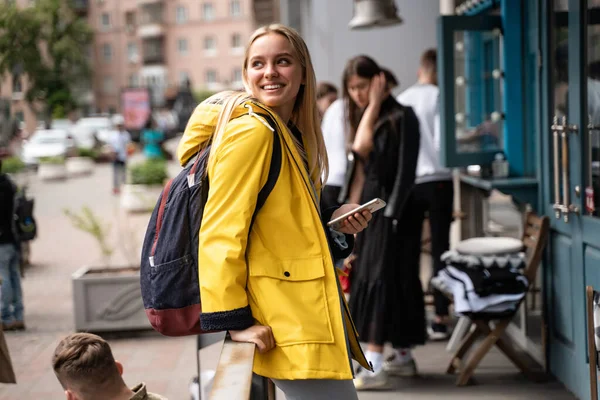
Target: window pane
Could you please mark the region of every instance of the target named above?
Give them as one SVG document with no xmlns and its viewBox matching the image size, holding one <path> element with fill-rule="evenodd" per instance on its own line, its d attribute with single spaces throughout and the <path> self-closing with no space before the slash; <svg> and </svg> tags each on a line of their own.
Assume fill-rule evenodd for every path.
<svg viewBox="0 0 600 400">
<path fill-rule="evenodd" d="M 213 84 L 217 82 L 217 74 L 215 70 L 207 70 L 206 75 L 206 83 L 209 84 Z"/>
<path fill-rule="evenodd" d="M 203 6 L 203 19 L 206 20 L 212 20 L 215 18 L 213 4 L 211 3 L 204 3 Z"/>
<path fill-rule="evenodd" d="M 103 47 L 103 55 L 104 61 L 109 62 L 111 61 L 112 57 L 112 48 L 111 44 L 104 44 Z"/>
<path fill-rule="evenodd" d="M 241 35 L 239 34 L 233 34 L 232 37 L 232 48 L 241 48 L 242 46 L 241 39 Z"/>
<path fill-rule="evenodd" d="M 241 11 L 241 5 L 239 0 L 231 0 L 230 3 L 230 14 L 232 17 L 236 17 L 241 16 L 242 12 Z"/>
<path fill-rule="evenodd" d="M 187 11 L 186 7 L 182 6 L 178 6 L 176 9 L 176 23 L 181 24 L 183 24 L 187 22 Z"/>
<path fill-rule="evenodd" d="M 502 39 L 500 32 L 474 32 L 456 31 L 455 36 L 454 58 L 455 64 L 455 113 L 457 153 L 466 153 L 490 150 L 501 150 L 503 146 L 502 142 L 503 122 L 501 57 Z"/>
<path fill-rule="evenodd" d="M 178 49 L 179 53 L 183 55 L 188 53 L 188 43 L 187 39 L 179 39 L 178 42 Z"/>
</svg>

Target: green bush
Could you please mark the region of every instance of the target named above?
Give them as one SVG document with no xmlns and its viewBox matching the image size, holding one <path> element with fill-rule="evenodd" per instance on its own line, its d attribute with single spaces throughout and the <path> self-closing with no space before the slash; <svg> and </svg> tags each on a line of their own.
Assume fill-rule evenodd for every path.
<svg viewBox="0 0 600 400">
<path fill-rule="evenodd" d="M 194 98 L 196 101 L 196 102 L 200 103 L 210 97 L 216 93 L 216 92 L 205 90 L 201 90 L 199 91 L 194 91 L 193 94 Z"/>
<path fill-rule="evenodd" d="M 167 170 L 167 165 L 165 161 L 158 159 L 153 159 L 138 163 L 129 167 L 130 181 L 131 184 L 158 185 L 162 185 L 168 177 Z"/>
<path fill-rule="evenodd" d="M 25 164 L 17 157 L 11 157 L 4 159 L 2 162 L 2 170 L 1 172 L 13 174 L 20 172 L 25 169 Z"/>
<path fill-rule="evenodd" d="M 79 157 L 86 157 L 94 159 L 98 158 L 99 154 L 98 150 L 83 148 L 77 148 L 77 153 Z"/>
<path fill-rule="evenodd" d="M 65 157 L 63 156 L 53 156 L 51 157 L 43 157 L 39 158 L 39 163 L 44 164 L 64 164 L 65 162 Z"/>
</svg>

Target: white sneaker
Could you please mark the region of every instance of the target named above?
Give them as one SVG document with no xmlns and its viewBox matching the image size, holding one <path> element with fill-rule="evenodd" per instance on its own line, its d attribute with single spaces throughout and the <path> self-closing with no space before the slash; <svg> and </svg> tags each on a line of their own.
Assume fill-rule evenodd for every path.
<svg viewBox="0 0 600 400">
<path fill-rule="evenodd" d="M 354 379 L 354 383 L 356 390 L 370 390 L 385 389 L 390 387 L 389 377 L 386 371 L 382 368 L 377 371 L 373 373 L 365 369 L 361 369 L 356 375 Z"/>
<path fill-rule="evenodd" d="M 412 377 L 418 374 L 416 363 L 413 358 L 407 361 L 399 361 L 395 353 L 385 361 L 383 365 L 383 369 L 390 375 L 408 377 Z"/>
</svg>

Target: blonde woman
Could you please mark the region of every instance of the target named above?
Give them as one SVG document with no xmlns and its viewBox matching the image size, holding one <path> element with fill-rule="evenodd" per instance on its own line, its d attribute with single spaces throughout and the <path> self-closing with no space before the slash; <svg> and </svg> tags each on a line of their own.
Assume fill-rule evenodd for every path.
<svg viewBox="0 0 600 400">
<path fill-rule="evenodd" d="M 253 369 L 256 374 L 271 378 L 285 392 L 288 399 L 358 399 L 353 385 L 352 356 L 365 368 L 370 368 L 360 348 L 347 306 L 341 294 L 333 259 L 347 256 L 353 245 L 353 235 L 366 227 L 372 216 L 367 212 L 350 216 L 338 232 L 329 230 L 323 223 L 353 209 L 357 205 L 347 204 L 335 210 L 322 211 L 318 208 L 322 176 L 327 173 L 327 157 L 318 121 L 315 75 L 306 45 L 297 32 L 280 24 L 259 28 L 252 36 L 245 54 L 243 78 L 247 93 L 219 95 L 198 106 L 190 120 L 178 150 L 180 162 L 184 164 L 208 142 L 212 143 L 208 167 L 210 189 L 200 233 L 199 272 L 202 307 L 201 323 L 204 330 L 228 330 L 235 341 L 256 343 L 258 350 Z M 281 141 L 281 169 L 277 182 L 256 218 L 252 221 L 258 193 L 267 180 L 275 134 Z M 274 133 L 261 114 L 276 120 L 276 128 Z"/>
</svg>

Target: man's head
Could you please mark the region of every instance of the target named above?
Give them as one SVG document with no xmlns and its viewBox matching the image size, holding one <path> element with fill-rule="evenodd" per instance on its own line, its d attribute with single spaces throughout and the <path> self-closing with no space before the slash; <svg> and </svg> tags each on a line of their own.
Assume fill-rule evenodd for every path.
<svg viewBox="0 0 600 400">
<path fill-rule="evenodd" d="M 418 78 L 420 83 L 426 83 L 430 84 L 437 85 L 437 54 L 435 49 L 427 49 L 422 55 L 420 61 L 420 65 L 418 71 Z"/>
<path fill-rule="evenodd" d="M 317 86 L 317 92 L 316 94 L 318 111 L 322 117 L 328 108 L 338 97 L 338 89 L 332 84 L 328 82 L 320 82 Z"/>
<path fill-rule="evenodd" d="M 92 400 L 104 398 L 115 398 L 127 388 L 121 376 L 123 371 L 122 365 L 114 359 L 109 344 L 99 336 L 87 333 L 76 333 L 68 336 L 61 341 L 56 348 L 52 360 L 53 369 L 66 394 L 67 400 Z"/>
</svg>

